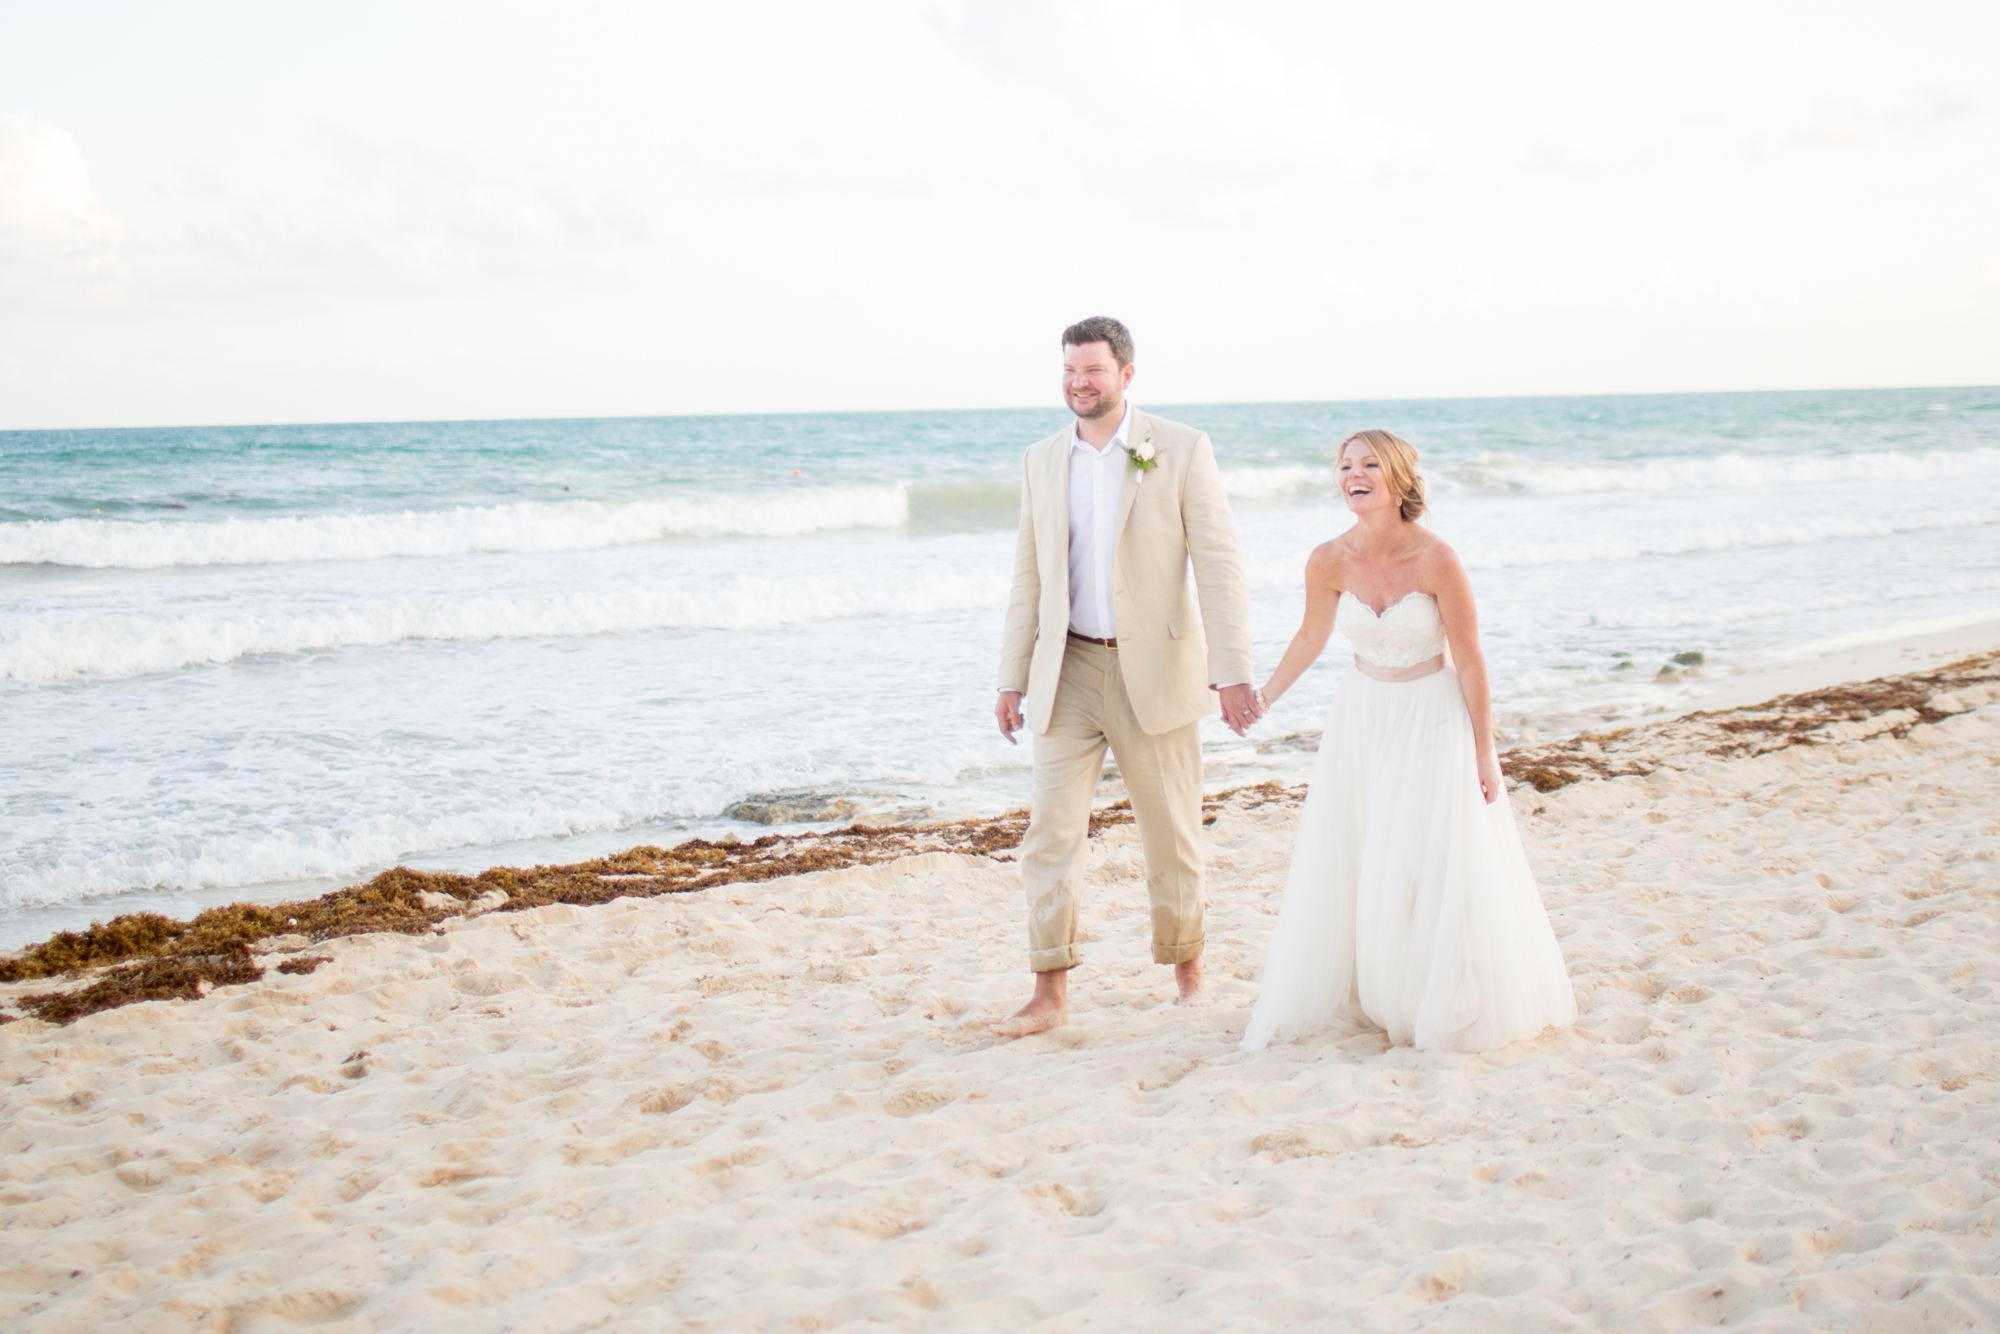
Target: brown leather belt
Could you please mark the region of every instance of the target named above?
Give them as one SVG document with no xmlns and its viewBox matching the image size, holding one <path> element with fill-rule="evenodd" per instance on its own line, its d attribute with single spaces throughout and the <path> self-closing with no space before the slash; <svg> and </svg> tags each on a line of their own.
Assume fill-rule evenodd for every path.
<svg viewBox="0 0 2000 1334">
<path fill-rule="evenodd" d="M 1115 650 L 1118 646 L 1116 638 L 1099 638 L 1081 634 L 1073 630 L 1067 632 L 1069 638 L 1100 645 Z"/>
</svg>

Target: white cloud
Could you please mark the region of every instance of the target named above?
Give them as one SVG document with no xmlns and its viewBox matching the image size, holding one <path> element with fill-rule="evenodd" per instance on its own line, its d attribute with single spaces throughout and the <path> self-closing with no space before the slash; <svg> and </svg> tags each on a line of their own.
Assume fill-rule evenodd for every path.
<svg viewBox="0 0 2000 1334">
<path fill-rule="evenodd" d="M 1606 182 L 1622 180 L 1653 164 L 1655 155 L 1640 146 L 1615 140 L 1587 129 L 1574 129 L 1537 138 L 1528 159 L 1534 168 L 1596 182 Z"/>
<path fill-rule="evenodd" d="M 199 161 L 173 164 L 154 193 L 156 217 L 139 236 L 94 191 L 83 153 L 67 130 L 28 114 L 0 114 L 0 293 L 43 311 L 148 316 L 168 309 L 288 300 L 307 293 L 401 297 L 495 283 L 546 281 L 600 283 L 619 277 L 630 254 L 653 241 L 653 229 L 645 214 L 616 190 L 583 193 L 516 167 L 481 165 L 464 153 L 371 137 L 327 125 L 280 138 L 274 149 L 227 172 Z"/>
<path fill-rule="evenodd" d="M 181 301 L 230 300 L 252 291 L 270 295 L 306 292 L 403 296 L 452 290 L 483 283 L 544 279 L 597 283 L 617 276 L 632 250 L 650 243 L 654 230 L 641 210 L 614 191 L 587 196 L 518 168 L 481 164 L 465 153 L 366 136 L 331 125 L 283 139 L 255 173 L 223 189 L 205 172 L 192 178 L 207 188 L 190 188 L 176 179 L 183 221 L 159 235 L 154 280 Z"/>
<path fill-rule="evenodd" d="M 1283 24 L 1258 26 L 1232 21 L 1211 7 L 1118 0 L 1098 4 L 1036 2 L 976 4 L 947 29 L 956 47 L 998 80 L 1023 85 L 1050 112 L 1041 134 L 1049 159 L 1076 173 L 1079 197 L 1101 201 L 1117 193 L 1144 200 L 1155 217 L 1183 224 L 1239 231 L 1290 246 L 1401 240 L 1463 211 L 1472 196 L 1491 184 L 1496 172 L 1476 154 L 1397 115 L 1397 105 L 1354 105 L 1342 76 L 1323 50 L 1284 45 Z"/>
<path fill-rule="evenodd" d="M 1818 99 L 1809 117 L 1791 127 L 1784 136 L 1785 147 L 1798 150 L 1847 150 L 1885 139 L 1913 139 L 1926 135 L 1938 127 L 1978 113 L 1978 102 L 1938 87 L 1911 88 L 1892 100 L 1852 93 Z"/>
<path fill-rule="evenodd" d="M 59 126 L 23 113 L 0 114 L 0 258 L 10 259 L 30 271 L 39 284 L 73 281 L 100 281 L 117 275 L 125 229 L 119 218 L 106 208 L 93 189 L 82 153 L 74 138 Z"/>
</svg>

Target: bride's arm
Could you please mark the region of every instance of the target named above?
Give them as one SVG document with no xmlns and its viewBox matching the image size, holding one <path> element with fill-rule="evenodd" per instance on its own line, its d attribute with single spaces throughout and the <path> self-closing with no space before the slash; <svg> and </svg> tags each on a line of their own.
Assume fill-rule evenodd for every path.
<svg viewBox="0 0 2000 1334">
<path fill-rule="evenodd" d="M 1321 654 L 1331 633 L 1341 591 L 1339 561 L 1334 542 L 1315 549 L 1309 557 L 1305 571 L 1306 605 L 1302 623 L 1281 660 L 1262 689 L 1266 708 L 1275 703 Z"/>
<path fill-rule="evenodd" d="M 1452 658 L 1473 728 L 1481 790 L 1489 805 L 1505 793 L 1497 763 L 1493 740 L 1490 684 L 1478 636 L 1477 615 L 1470 581 L 1461 563 L 1448 545 L 1439 541 L 1426 558 L 1426 583 L 1435 591 Z"/>
</svg>

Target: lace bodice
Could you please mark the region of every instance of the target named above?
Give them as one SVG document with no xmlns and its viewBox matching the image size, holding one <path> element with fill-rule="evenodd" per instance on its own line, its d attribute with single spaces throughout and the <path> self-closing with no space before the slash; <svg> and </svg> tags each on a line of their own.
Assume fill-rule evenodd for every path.
<svg viewBox="0 0 2000 1334">
<path fill-rule="evenodd" d="M 1447 639 L 1435 598 L 1428 594 L 1414 591 L 1379 615 L 1353 593 L 1344 590 L 1337 605 L 1335 628 L 1351 642 L 1358 659 L 1378 667 L 1398 671 L 1417 667 L 1446 652 Z"/>
</svg>

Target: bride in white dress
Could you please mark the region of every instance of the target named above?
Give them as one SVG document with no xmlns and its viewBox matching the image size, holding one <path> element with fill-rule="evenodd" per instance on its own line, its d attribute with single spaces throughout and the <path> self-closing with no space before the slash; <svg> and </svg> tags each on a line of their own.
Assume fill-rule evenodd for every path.
<svg viewBox="0 0 2000 1334">
<path fill-rule="evenodd" d="M 1306 570 L 1307 603 L 1302 626 L 1261 694 L 1266 707 L 1302 675 L 1338 628 L 1355 647 L 1355 667 L 1340 680 L 1320 746 L 1260 992 L 1242 1046 L 1249 1049 L 1319 1031 L 1385 1030 L 1391 1043 L 1465 1052 L 1488 1051 L 1575 1020 L 1575 1001 L 1564 962 L 1521 846 L 1492 742 L 1490 696 L 1469 579 L 1451 547 L 1414 522 L 1425 506 L 1415 449 L 1392 433 L 1370 429 L 1343 441 L 1336 477 L 1356 525 L 1311 553 Z"/>
</svg>

